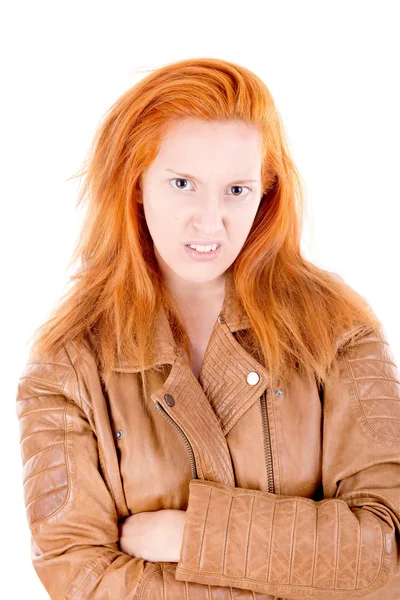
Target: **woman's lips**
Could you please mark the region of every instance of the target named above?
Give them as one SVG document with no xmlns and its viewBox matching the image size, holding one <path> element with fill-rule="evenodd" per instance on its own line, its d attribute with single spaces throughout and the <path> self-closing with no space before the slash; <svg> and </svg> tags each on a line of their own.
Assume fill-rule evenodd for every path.
<svg viewBox="0 0 400 600">
<path fill-rule="evenodd" d="M 207 252 L 200 252 L 186 245 L 185 244 L 185 249 L 186 251 L 190 256 L 196 260 L 201 261 L 208 261 L 213 260 L 219 256 L 222 246 L 222 245 L 219 246 L 214 250 Z"/>
</svg>

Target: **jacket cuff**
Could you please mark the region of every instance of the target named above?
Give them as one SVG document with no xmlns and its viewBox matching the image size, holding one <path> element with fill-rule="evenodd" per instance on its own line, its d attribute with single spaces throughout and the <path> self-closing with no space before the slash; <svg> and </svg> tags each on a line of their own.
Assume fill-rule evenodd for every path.
<svg viewBox="0 0 400 600">
<path fill-rule="evenodd" d="M 189 498 L 180 557 L 175 574 L 177 580 L 197 583 L 241 588 L 260 593 L 294 597 L 307 595 L 324 594 L 329 597 L 360 595 L 361 589 L 367 594 L 383 585 L 391 568 L 393 533 L 379 518 L 367 511 L 359 510 L 355 515 L 344 500 L 328 499 L 317 502 L 308 498 L 276 495 L 268 492 L 242 488 L 232 488 L 223 484 L 199 479 L 192 479 L 189 485 Z"/>
</svg>

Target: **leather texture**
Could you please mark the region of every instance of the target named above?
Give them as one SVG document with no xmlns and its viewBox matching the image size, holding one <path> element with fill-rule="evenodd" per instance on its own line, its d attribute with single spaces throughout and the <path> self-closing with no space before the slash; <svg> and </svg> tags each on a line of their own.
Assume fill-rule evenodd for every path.
<svg viewBox="0 0 400 600">
<path fill-rule="evenodd" d="M 150 387 L 145 393 L 137 364 L 118 364 L 110 375 L 102 379 L 90 341 L 67 342 L 57 354 L 27 361 L 18 383 L 16 409 L 19 422 L 25 505 L 31 537 L 32 563 L 51 599 L 174 600 L 255 600 L 340 599 L 396 600 L 400 599 L 400 375 L 388 341 L 367 331 L 352 332 L 338 341 L 340 372 L 320 392 L 314 380 L 299 379 L 277 390 L 270 388 L 268 372 L 251 350 L 251 330 L 246 316 L 236 306 L 231 276 L 228 271 L 224 304 L 213 329 L 198 381 L 174 341 L 165 314 L 160 312 L 155 343 L 156 361 L 147 367 Z M 133 513 L 165 509 L 187 510 L 179 563 L 154 563 L 123 553 L 118 544 L 118 522 Z M 162 364 L 160 373 L 151 368 Z"/>
</svg>

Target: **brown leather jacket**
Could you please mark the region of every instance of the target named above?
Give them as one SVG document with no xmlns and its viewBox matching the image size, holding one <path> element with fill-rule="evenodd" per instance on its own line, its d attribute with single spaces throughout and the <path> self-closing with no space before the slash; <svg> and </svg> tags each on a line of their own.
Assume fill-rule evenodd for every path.
<svg viewBox="0 0 400 600">
<path fill-rule="evenodd" d="M 25 504 L 32 542 L 32 562 L 39 577 L 52 599 L 173 600 L 246 600 L 354 598 L 394 600 L 400 599 L 400 377 L 388 340 L 365 333 L 349 344 L 344 337 L 337 343 L 342 352 L 340 375 L 319 391 L 314 380 L 297 380 L 290 386 L 271 390 L 267 371 L 238 340 L 236 332 L 249 328 L 247 318 L 236 311 L 231 284 L 227 283 L 224 305 L 214 327 L 198 382 L 174 341 L 164 312 L 159 317 L 156 364 L 165 365 L 161 374 L 148 366 L 152 392 L 145 399 L 137 364 L 121 364 L 103 384 L 89 342 L 68 342 L 57 355 L 27 364 L 19 380 L 16 406 L 19 421 Z M 123 553 L 119 547 L 118 522 L 131 514 L 168 508 L 187 510 L 181 555 L 178 563 L 154 563 Z"/>
</svg>

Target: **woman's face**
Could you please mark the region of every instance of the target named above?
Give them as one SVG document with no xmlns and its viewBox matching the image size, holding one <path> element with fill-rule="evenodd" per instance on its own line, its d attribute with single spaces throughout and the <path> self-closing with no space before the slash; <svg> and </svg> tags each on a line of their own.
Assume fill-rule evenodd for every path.
<svg viewBox="0 0 400 600">
<path fill-rule="evenodd" d="M 155 255 L 161 271 L 167 280 L 176 284 L 180 281 L 188 289 L 191 285 L 217 281 L 236 259 L 249 233 L 261 199 L 261 135 L 259 131 L 240 121 L 206 123 L 196 119 L 184 119 L 173 124 L 161 146 L 156 158 L 142 178 L 142 199 L 145 217 L 154 245 Z M 210 261 L 198 261 L 185 250 L 185 244 L 196 242 L 211 243 L 219 242 L 221 246 L 218 256 Z"/>
</svg>

